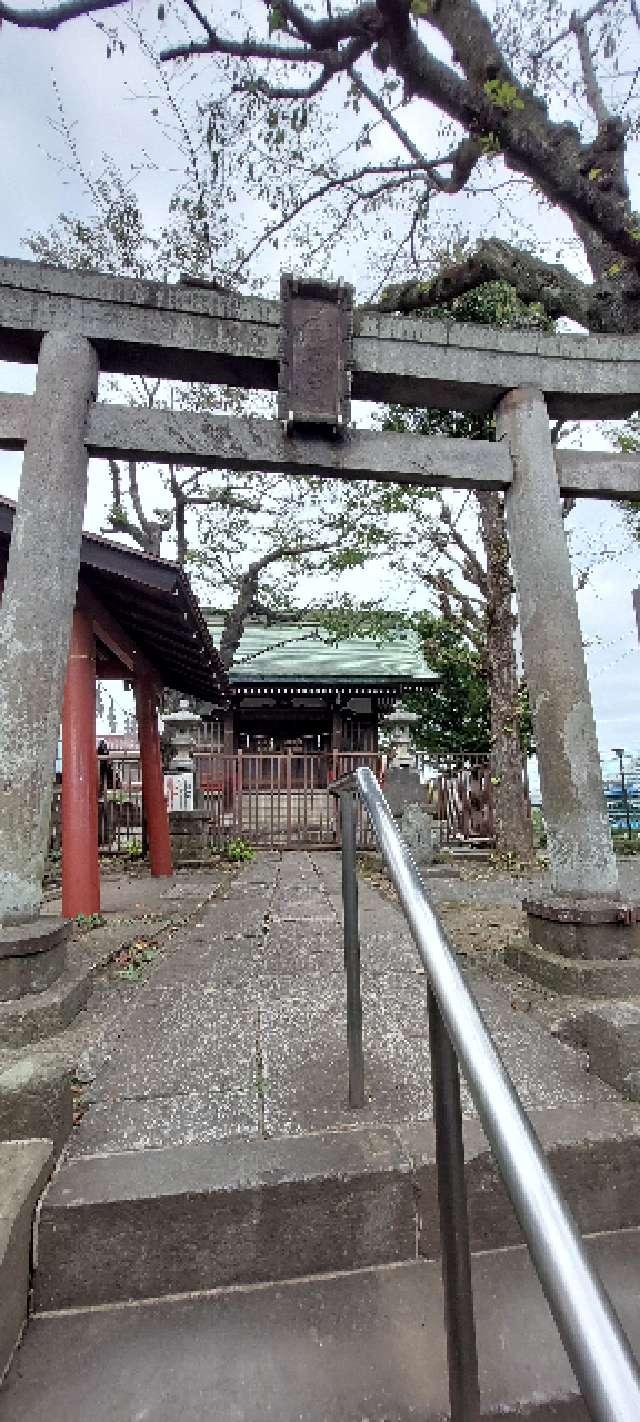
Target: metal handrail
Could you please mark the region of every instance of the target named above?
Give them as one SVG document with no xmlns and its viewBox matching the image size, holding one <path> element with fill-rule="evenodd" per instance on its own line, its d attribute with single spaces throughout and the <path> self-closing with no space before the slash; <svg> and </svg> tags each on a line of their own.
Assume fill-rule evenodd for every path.
<svg viewBox="0 0 640 1422">
<path fill-rule="evenodd" d="M 464 979 L 409 850 L 396 828 L 388 805 L 372 772 L 365 766 L 333 785 L 342 807 L 343 879 L 347 981 L 350 1076 L 355 1063 L 356 1105 L 364 1101 L 357 911 L 354 794 L 362 801 L 427 974 L 429 989 L 429 1012 L 451 1410 L 452 1422 L 477 1422 L 480 1412 L 464 1171 L 458 1065 L 459 1061 L 584 1399 L 595 1422 L 637 1422 L 640 1417 L 640 1370 L 610 1299 L 587 1254 L 579 1232 L 475 1000 Z"/>
</svg>

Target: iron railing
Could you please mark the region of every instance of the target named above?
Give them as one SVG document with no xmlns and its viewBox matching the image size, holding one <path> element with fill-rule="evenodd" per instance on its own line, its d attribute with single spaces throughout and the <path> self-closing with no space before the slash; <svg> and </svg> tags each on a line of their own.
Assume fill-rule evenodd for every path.
<svg viewBox="0 0 640 1422">
<path fill-rule="evenodd" d="M 467 987 L 407 845 L 400 836 L 384 796 L 370 770 L 362 767 L 332 787 L 340 797 L 342 821 L 342 870 L 350 1104 L 356 1107 L 365 1103 L 355 833 L 355 798 L 362 802 L 424 966 L 428 985 L 428 1014 L 433 1091 L 451 1422 L 480 1422 L 480 1403 L 465 1180 L 459 1071 L 460 1065 L 521 1227 L 526 1244 L 593 1422 L 637 1422 L 640 1417 L 640 1372 L 616 1312 L 588 1256 L 578 1230 L 471 991 Z"/>
<path fill-rule="evenodd" d="M 338 846 L 339 828 L 336 802 L 330 791 L 331 784 L 363 763 L 380 772 L 381 757 L 376 753 L 332 751 L 309 754 L 290 750 L 283 753 L 275 751 L 257 752 L 240 750 L 229 756 L 200 747 L 194 754 L 196 805 L 208 813 L 212 843 L 221 844 L 230 836 L 242 838 L 252 844 L 282 848 L 298 847 L 305 844 Z M 365 814 L 358 810 L 358 843 L 362 849 L 373 842 Z"/>
</svg>

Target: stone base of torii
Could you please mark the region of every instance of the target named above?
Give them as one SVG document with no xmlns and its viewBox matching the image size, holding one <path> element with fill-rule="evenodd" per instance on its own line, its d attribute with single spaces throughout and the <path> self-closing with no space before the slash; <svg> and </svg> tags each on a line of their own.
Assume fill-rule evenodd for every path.
<svg viewBox="0 0 640 1422">
<path fill-rule="evenodd" d="M 187 299 L 215 304 L 217 325 L 187 323 L 172 310 L 164 312 L 165 347 L 157 340 L 158 320 L 149 282 L 115 335 L 115 296 L 111 334 L 103 338 L 104 300 L 92 329 L 91 302 L 81 302 L 83 277 L 74 276 L 72 297 L 58 302 L 59 313 L 71 312 L 71 329 L 48 329 L 40 347 L 37 390 L 30 407 L 19 515 L 0 618 L 0 923 L 38 918 L 48 834 L 52 779 L 76 586 L 87 473 L 88 434 L 101 350 L 115 369 L 115 341 L 131 342 L 123 369 L 163 373 L 163 350 L 170 351 L 174 326 L 185 348 L 180 353 L 183 378 L 210 378 L 216 341 L 231 343 L 231 327 L 248 351 L 234 363 L 234 375 L 248 386 L 272 383 L 272 355 L 260 366 L 262 344 L 270 337 L 268 303 L 260 303 L 260 321 L 240 323 L 232 299 L 199 293 Z M 634 906 L 620 900 L 616 861 L 610 837 L 591 700 L 561 508 L 559 480 L 550 435 L 548 406 L 542 386 L 508 384 L 509 350 L 501 351 L 502 391 L 495 402 L 498 442 L 495 457 L 504 467 L 506 517 L 518 605 L 524 667 L 533 712 L 552 879 L 551 895 L 525 906 L 536 951 L 589 959 L 606 938 L 606 960 L 627 959 L 638 945 Z M 307 433 L 318 450 L 336 441 L 349 450 L 348 372 L 356 365 L 344 289 L 300 282 L 283 292 L 279 411 L 297 459 Z M 402 359 L 416 365 L 407 391 L 419 389 L 425 362 L 419 348 L 430 322 L 414 322 L 410 342 L 402 322 Z M 369 335 L 354 346 L 378 380 L 391 342 Z M 416 482 L 427 483 L 434 468 L 434 444 L 420 435 L 415 445 Z M 135 335 L 135 324 L 153 313 L 155 346 L 145 349 Z M 386 471 L 372 470 L 372 477 L 394 479 L 393 438 L 383 435 Z M 237 448 L 234 467 L 260 468 L 254 448 L 245 456 Z M 538 356 L 545 339 L 538 334 L 526 370 L 535 373 Z M 26 356 L 33 348 L 35 334 L 24 317 Z M 607 411 L 606 399 L 598 391 L 594 415 Z M 11 316 L 11 351 L 15 353 L 17 317 Z M 155 412 L 144 412 L 149 430 L 156 428 Z M 584 361 L 585 380 L 602 380 L 602 372 L 591 375 Z M 0 285 L 0 356 L 4 317 Z M 46 286 L 47 274 L 37 267 L 37 282 Z M 562 395 L 562 409 L 571 410 L 571 397 Z M 55 292 L 45 309 L 55 315 Z M 583 411 L 586 391 L 582 388 L 577 408 Z M 112 288 L 121 302 L 122 283 Z M 414 392 L 405 403 L 421 404 Z"/>
</svg>

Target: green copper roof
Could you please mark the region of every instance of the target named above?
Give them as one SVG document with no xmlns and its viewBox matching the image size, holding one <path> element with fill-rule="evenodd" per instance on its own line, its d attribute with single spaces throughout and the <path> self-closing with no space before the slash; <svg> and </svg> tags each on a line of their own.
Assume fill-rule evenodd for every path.
<svg viewBox="0 0 640 1422">
<path fill-rule="evenodd" d="M 423 658 L 419 638 L 412 632 L 397 629 L 384 641 L 366 637 L 354 637 L 336 641 L 328 630 L 313 623 L 275 622 L 268 624 L 261 618 L 247 623 L 229 677 L 231 685 L 247 683 L 311 683 L 352 685 L 358 683 L 374 685 L 420 683 L 437 679 Z M 213 642 L 219 645 L 223 621 L 222 614 L 203 609 Z"/>
</svg>

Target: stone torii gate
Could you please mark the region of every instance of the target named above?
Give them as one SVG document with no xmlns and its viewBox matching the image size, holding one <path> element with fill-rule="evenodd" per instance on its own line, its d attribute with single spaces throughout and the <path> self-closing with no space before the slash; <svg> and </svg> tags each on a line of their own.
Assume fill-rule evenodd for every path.
<svg viewBox="0 0 640 1422">
<path fill-rule="evenodd" d="M 552 873 L 552 891 L 545 901 L 528 904 L 530 935 L 541 952 L 613 959 L 626 957 L 634 931 L 634 910 L 620 901 L 616 861 L 610 840 L 592 708 L 559 497 L 640 496 L 639 456 L 552 450 L 548 418 L 616 418 L 636 410 L 640 395 L 640 343 L 634 338 L 525 333 L 352 312 L 350 288 L 283 278 L 280 302 L 241 297 L 188 281 L 170 285 L 51 268 L 5 259 L 0 264 L 0 359 L 39 363 L 35 396 L 0 395 L 0 448 L 25 450 L 19 505 L 0 620 L 0 924 L 27 919 L 38 911 L 50 807 L 51 783 L 76 582 L 89 457 L 122 457 L 185 465 L 272 471 L 503 491 L 522 636 L 524 667 L 532 701 Z M 98 370 L 280 391 L 278 421 L 95 404 Z M 361 431 L 350 427 L 349 394 L 356 398 L 497 413 L 498 443 Z M 24 796 L 22 874 L 8 873 L 3 866 L 16 863 L 16 844 L 8 851 L 3 798 Z M 25 698 L 39 728 L 32 758 L 21 757 L 11 739 L 24 714 Z M 47 567 L 40 538 L 47 525 Z"/>
</svg>

